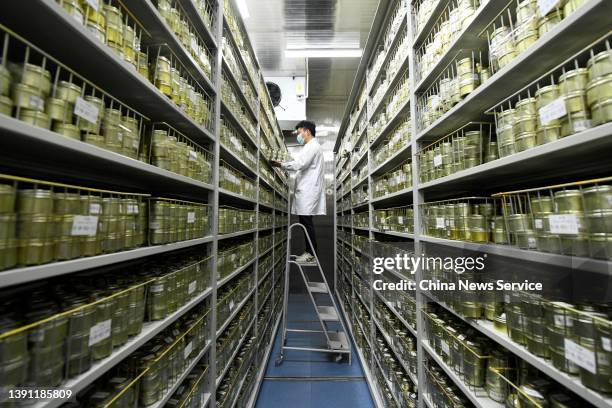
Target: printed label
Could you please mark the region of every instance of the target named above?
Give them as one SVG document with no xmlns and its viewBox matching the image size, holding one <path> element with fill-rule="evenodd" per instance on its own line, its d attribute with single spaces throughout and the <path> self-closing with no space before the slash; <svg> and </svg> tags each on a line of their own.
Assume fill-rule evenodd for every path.
<svg viewBox="0 0 612 408">
<path fill-rule="evenodd" d="M 559 97 L 545 106 L 539 109 L 540 120 L 542 124 L 546 124 L 567 114 L 565 102 L 563 97 Z"/>
<path fill-rule="evenodd" d="M 157 230 L 161 228 L 161 224 L 158 222 L 151 222 L 149 225 L 150 229 Z"/>
<path fill-rule="evenodd" d="M 164 289 L 164 285 L 162 284 L 154 284 L 156 285 L 151 285 L 150 288 L 151 293 L 159 293 L 163 291 Z"/>
<path fill-rule="evenodd" d="M 550 232 L 553 234 L 566 234 L 577 235 L 579 228 L 579 222 L 577 217 L 573 214 L 554 214 L 548 216 L 549 220 L 550 228 Z"/>
<path fill-rule="evenodd" d="M 37 329 L 35 330 L 30 332 L 28 336 L 28 340 L 31 342 L 42 342 L 44 339 L 44 330 L 42 329 Z"/>
<path fill-rule="evenodd" d="M 612 352 L 612 342 L 610 338 L 605 337 L 601 337 L 602 345 L 603 350 L 607 352 Z"/>
<path fill-rule="evenodd" d="M 97 203 L 91 203 L 89 207 L 89 213 L 92 214 L 100 214 L 101 212 L 101 205 Z"/>
<path fill-rule="evenodd" d="M 537 3 L 540 11 L 540 15 L 542 16 L 546 16 L 551 10 L 557 6 L 559 0 L 538 0 Z"/>
<path fill-rule="evenodd" d="M 528 237 L 528 247 L 531 249 L 535 249 L 536 247 L 536 239 L 533 237 Z"/>
<path fill-rule="evenodd" d="M 96 123 L 99 115 L 99 111 L 98 107 L 86 101 L 82 97 L 78 97 L 74 109 L 74 114 L 86 120 L 91 123 Z"/>
<path fill-rule="evenodd" d="M 398 224 L 402 224 L 404 223 L 404 219 L 403 216 L 398 216 Z"/>
<path fill-rule="evenodd" d="M 443 229 L 446 227 L 445 222 L 445 218 L 443 217 L 436 217 L 436 228 L 439 229 Z"/>
<path fill-rule="evenodd" d="M 42 111 L 44 110 L 44 100 L 41 98 L 35 95 L 30 95 L 29 98 L 29 106 L 35 109 Z"/>
<path fill-rule="evenodd" d="M 199 49 L 197 41 L 195 38 L 192 38 L 191 41 L 191 49 L 195 52 L 193 53 L 197 54 L 199 53 Z"/>
<path fill-rule="evenodd" d="M 575 132 L 580 132 L 588 129 L 593 126 L 592 125 L 592 121 L 588 119 L 583 119 L 585 120 L 577 120 L 573 122 L 574 133 Z"/>
<path fill-rule="evenodd" d="M 95 9 L 96 11 L 99 10 L 99 0 L 86 0 L 87 4 L 91 7 Z"/>
<path fill-rule="evenodd" d="M 189 153 L 189 158 L 188 156 L 189 161 L 197 161 L 197 152 L 190 150 Z"/>
<path fill-rule="evenodd" d="M 536 219 L 534 220 L 535 224 L 535 228 L 538 229 L 542 229 L 543 227 L 543 220 L 541 219 Z"/>
<path fill-rule="evenodd" d="M 450 348 L 447 342 L 445 341 L 441 341 L 441 346 L 443 353 L 447 354 L 445 355 L 450 355 Z"/>
<path fill-rule="evenodd" d="M 92 346 L 109 337 L 111 333 L 111 325 L 112 319 L 108 319 L 97 324 L 91 327 L 89 337 L 89 346 Z"/>
<path fill-rule="evenodd" d="M 118 140 L 121 142 L 123 142 L 123 133 L 119 132 L 118 131 L 117 136 Z"/>
<path fill-rule="evenodd" d="M 189 342 L 186 346 L 184 350 L 184 359 L 187 359 L 191 353 L 193 349 L 193 343 L 191 342 Z"/>
<path fill-rule="evenodd" d="M 97 232 L 98 220 L 98 216 L 89 216 L 75 215 L 73 221 L 71 233 L 72 236 L 95 236 Z"/>
<path fill-rule="evenodd" d="M 579 366 L 596 375 L 596 370 L 595 353 L 583 347 L 569 339 L 564 339 L 565 353 L 565 357 Z"/>
<path fill-rule="evenodd" d="M 187 217 L 187 223 L 189 223 L 190 224 L 195 222 L 195 212 L 188 212 Z"/>
<path fill-rule="evenodd" d="M 138 214 L 139 212 L 139 206 L 136 204 L 128 204 L 127 209 L 127 214 Z"/>
<path fill-rule="evenodd" d="M 188 294 L 191 294 L 195 292 L 197 285 L 197 281 L 192 281 L 188 286 Z"/>
<path fill-rule="evenodd" d="M 437 156 L 434 156 L 433 164 L 434 162 L 434 167 L 438 167 L 442 165 L 442 155 L 436 155 Z"/>
</svg>

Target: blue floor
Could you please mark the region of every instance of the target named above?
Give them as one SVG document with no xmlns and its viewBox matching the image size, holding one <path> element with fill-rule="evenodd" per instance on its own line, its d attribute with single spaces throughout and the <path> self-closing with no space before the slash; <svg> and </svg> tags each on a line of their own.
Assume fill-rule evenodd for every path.
<svg viewBox="0 0 612 408">
<path fill-rule="evenodd" d="M 352 366 L 348 362 L 336 363 L 329 354 L 288 350 L 285 354 L 284 362 L 279 366 L 274 365 L 279 354 L 281 338 L 281 325 L 276 334 L 274 347 L 270 357 L 256 406 L 258 408 L 370 408 L 374 406 L 357 354 L 353 353 Z M 289 328 L 321 329 L 307 295 L 291 294 L 289 305 Z M 322 342 L 318 334 L 308 335 L 291 334 L 287 344 L 317 346 Z"/>
</svg>

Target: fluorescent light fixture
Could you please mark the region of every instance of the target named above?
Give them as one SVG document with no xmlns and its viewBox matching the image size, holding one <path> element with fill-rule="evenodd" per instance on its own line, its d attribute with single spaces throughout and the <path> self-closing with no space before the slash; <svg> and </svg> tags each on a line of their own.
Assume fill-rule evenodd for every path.
<svg viewBox="0 0 612 408">
<path fill-rule="evenodd" d="M 248 0 L 236 0 L 236 3 L 242 18 L 247 19 L 251 16 L 250 15 L 246 2 Z"/>
<path fill-rule="evenodd" d="M 358 58 L 362 56 L 363 50 L 358 48 L 352 49 L 333 49 L 312 48 L 308 49 L 285 49 L 285 57 L 290 58 Z"/>
</svg>

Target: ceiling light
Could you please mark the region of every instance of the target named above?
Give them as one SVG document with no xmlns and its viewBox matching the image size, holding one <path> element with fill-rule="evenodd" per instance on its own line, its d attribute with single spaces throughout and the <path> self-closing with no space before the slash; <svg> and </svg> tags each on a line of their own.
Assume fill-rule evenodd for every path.
<svg viewBox="0 0 612 408">
<path fill-rule="evenodd" d="M 248 0 L 236 0 L 237 6 L 241 15 L 243 19 L 247 19 L 251 16 L 250 15 L 246 2 Z"/>
<path fill-rule="evenodd" d="M 285 57 L 290 58 L 358 58 L 362 56 L 363 50 L 358 48 L 352 49 L 323 49 L 314 48 L 310 49 L 285 49 Z"/>
</svg>

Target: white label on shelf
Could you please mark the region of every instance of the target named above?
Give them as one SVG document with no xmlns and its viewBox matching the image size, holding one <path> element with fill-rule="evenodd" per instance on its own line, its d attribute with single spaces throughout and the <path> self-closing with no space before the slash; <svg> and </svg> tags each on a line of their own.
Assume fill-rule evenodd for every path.
<svg viewBox="0 0 612 408">
<path fill-rule="evenodd" d="M 188 212 L 187 215 L 187 223 L 189 223 L 190 224 L 195 222 L 195 212 Z"/>
<path fill-rule="evenodd" d="M 191 41 L 190 46 L 191 44 L 191 48 L 197 56 L 198 52 L 199 54 L 199 49 L 197 41 L 195 38 L 192 38 Z"/>
<path fill-rule="evenodd" d="M 164 290 L 164 286 L 165 285 L 161 284 L 150 285 L 150 291 L 153 293 L 159 293 L 163 291 Z"/>
<path fill-rule="evenodd" d="M 127 214 L 138 214 L 139 210 L 139 209 L 138 205 L 134 204 L 128 204 L 127 209 Z"/>
<path fill-rule="evenodd" d="M 540 11 L 540 15 L 542 16 L 546 16 L 552 9 L 556 7 L 559 1 L 560 0 L 537 0 L 537 3 Z"/>
<path fill-rule="evenodd" d="M 555 234 L 566 234 L 577 235 L 579 228 L 579 221 L 575 214 L 553 214 L 548 216 L 549 220 L 550 228 L 550 233 Z"/>
<path fill-rule="evenodd" d="M 230 311 L 233 310 L 233 309 L 235 305 L 233 300 L 231 300 L 229 304 Z"/>
<path fill-rule="evenodd" d="M 446 228 L 445 222 L 445 218 L 443 217 L 436 217 L 436 228 L 438 229 L 442 229 Z"/>
<path fill-rule="evenodd" d="M 535 224 L 535 228 L 538 229 L 542 229 L 543 227 L 543 220 L 541 219 L 536 219 L 534 220 Z"/>
<path fill-rule="evenodd" d="M 439 155 L 434 156 L 434 161 L 433 159 L 434 167 L 438 167 L 442 165 L 442 155 L 439 154 Z"/>
<path fill-rule="evenodd" d="M 404 222 L 404 217 L 402 216 L 398 216 L 398 224 L 403 224 Z"/>
<path fill-rule="evenodd" d="M 75 215 L 73 221 L 71 233 L 72 236 L 95 236 L 97 232 L 98 220 L 98 216 L 89 216 Z"/>
<path fill-rule="evenodd" d="M 455 222 L 454 218 L 450 218 L 449 221 L 449 226 L 452 228 L 456 227 L 455 226 Z"/>
<path fill-rule="evenodd" d="M 157 230 L 161 228 L 161 224 L 158 222 L 150 222 L 149 224 L 149 228 L 153 230 Z"/>
<path fill-rule="evenodd" d="M 86 120 L 91 123 L 95 124 L 98 119 L 99 111 L 98 107 L 93 104 L 86 101 L 82 97 L 77 97 L 74 109 L 74 114 Z"/>
<path fill-rule="evenodd" d="M 449 344 L 445 341 L 442 340 L 441 342 L 441 346 L 442 350 L 446 355 L 450 355 L 450 349 Z"/>
<path fill-rule="evenodd" d="M 32 108 L 42 111 L 44 110 L 44 100 L 41 98 L 35 95 L 30 95 L 29 98 L 29 106 Z"/>
<path fill-rule="evenodd" d="M 562 117 L 567 114 L 566 108 L 565 101 L 563 97 L 559 97 L 545 106 L 539 109 L 539 114 L 541 123 L 545 125 L 554 120 Z"/>
<path fill-rule="evenodd" d="M 86 0 L 86 1 L 90 7 L 94 8 L 97 12 L 99 9 L 99 0 Z"/>
<path fill-rule="evenodd" d="M 42 329 L 36 329 L 38 330 L 31 331 L 28 336 L 28 340 L 31 342 L 42 342 L 44 339 L 44 330 Z"/>
<path fill-rule="evenodd" d="M 91 327 L 89 335 L 89 346 L 92 346 L 109 337 L 111 333 L 111 325 L 112 319 L 108 319 L 97 324 Z"/>
<path fill-rule="evenodd" d="M 431 108 L 434 110 L 436 110 L 439 105 L 440 101 L 440 97 L 437 95 L 433 95 L 432 99 L 431 100 Z"/>
<path fill-rule="evenodd" d="M 191 353 L 193 349 L 193 342 L 189 342 L 185 347 L 184 352 L 184 359 L 186 360 L 189 356 Z"/>
<path fill-rule="evenodd" d="M 573 126 L 574 132 L 580 132 L 588 129 L 593 126 L 592 125 L 592 121 L 589 119 L 586 119 L 582 120 L 577 120 L 573 122 Z"/>
<path fill-rule="evenodd" d="M 121 142 L 123 142 L 123 134 L 122 132 L 118 132 L 117 135 L 118 140 Z"/>
<path fill-rule="evenodd" d="M 510 296 L 509 294 L 505 294 L 504 297 L 504 301 L 506 304 L 510 304 L 511 300 Z"/>
<path fill-rule="evenodd" d="M 197 287 L 197 281 L 192 281 L 188 286 L 188 294 L 190 294 L 194 293 Z"/>
<path fill-rule="evenodd" d="M 596 374 L 596 370 L 595 353 L 566 338 L 564 341 L 565 351 L 565 358 L 573 362 L 577 365 L 594 374 Z"/>
<path fill-rule="evenodd" d="M 606 337 L 601 337 L 602 347 L 604 351 L 608 352 L 612 352 L 612 343 L 610 338 Z"/>
<path fill-rule="evenodd" d="M 188 160 L 193 162 L 197 161 L 197 152 L 192 150 L 190 150 L 189 153 Z"/>
<path fill-rule="evenodd" d="M 89 213 L 92 214 L 100 214 L 101 212 L 101 205 L 97 203 L 90 203 L 89 209 Z"/>
<path fill-rule="evenodd" d="M 528 237 L 528 248 L 531 249 L 535 249 L 537 247 L 536 242 L 536 241 L 535 237 Z"/>
</svg>

